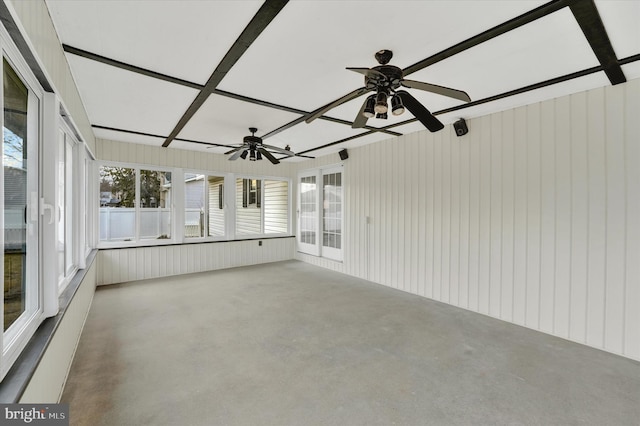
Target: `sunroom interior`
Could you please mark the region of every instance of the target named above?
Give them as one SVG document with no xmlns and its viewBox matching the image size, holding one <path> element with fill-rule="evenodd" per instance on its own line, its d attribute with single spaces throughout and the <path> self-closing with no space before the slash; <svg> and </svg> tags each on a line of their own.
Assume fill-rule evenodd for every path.
<svg viewBox="0 0 640 426">
<path fill-rule="evenodd" d="M 640 395 L 640 38 L 640 2 L 611 0 L 443 1 L 143 1 L 3 0 L 0 9 L 3 62 L 3 199 L 4 294 L 0 397 L 3 402 L 60 402 L 93 298 L 106 286 L 235 268 L 292 262 L 362 280 L 467 311 L 602 351 L 630 366 L 634 395 Z M 382 90 L 369 84 L 390 68 L 401 71 L 400 87 Z M 374 55 L 385 50 L 393 53 L 388 67 Z M 378 108 L 363 120 L 369 100 Z"/>
</svg>

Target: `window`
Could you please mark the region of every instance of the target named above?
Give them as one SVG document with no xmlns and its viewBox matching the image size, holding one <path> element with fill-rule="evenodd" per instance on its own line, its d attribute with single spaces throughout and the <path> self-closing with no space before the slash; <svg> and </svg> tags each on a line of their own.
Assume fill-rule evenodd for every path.
<svg viewBox="0 0 640 426">
<path fill-rule="evenodd" d="M 77 247 L 75 242 L 74 221 L 74 191 L 73 187 L 74 151 L 76 141 L 67 127 L 63 125 L 59 132 L 57 162 L 56 168 L 57 174 L 57 202 L 58 220 L 56 233 L 57 237 L 56 243 L 58 268 L 58 283 L 60 290 L 64 288 L 77 269 L 76 256 Z"/>
<path fill-rule="evenodd" d="M 286 235 L 290 233 L 290 181 L 286 179 L 258 177 L 237 177 L 231 174 L 214 174 L 178 169 L 159 170 L 135 165 L 104 163 L 98 165 L 100 202 L 94 204 L 99 210 L 99 244 L 104 247 L 174 243 L 178 241 L 192 242 L 197 239 L 219 240 L 225 238 Z"/>
<path fill-rule="evenodd" d="M 139 178 L 140 182 L 139 187 L 139 230 L 140 239 L 170 239 L 171 237 L 171 172 L 143 169 L 139 171 Z"/>
<path fill-rule="evenodd" d="M 224 176 L 208 176 L 204 174 L 190 173 L 185 173 L 185 201 L 184 234 L 185 238 L 208 237 L 219 237 L 225 235 L 224 185 Z"/>
<path fill-rule="evenodd" d="M 333 168 L 309 170 L 300 174 L 298 180 L 299 184 L 298 205 L 298 251 L 342 261 L 343 237 L 343 189 L 342 180 L 343 172 L 341 166 Z M 318 188 L 318 182 L 322 184 Z"/>
<path fill-rule="evenodd" d="M 340 249 L 342 242 L 342 193 L 341 172 L 323 174 L 323 225 L 322 229 L 323 241 L 323 247 L 330 248 Z"/>
<path fill-rule="evenodd" d="M 172 221 L 172 173 L 168 171 L 107 165 L 103 165 L 100 169 L 100 209 L 99 214 L 100 242 L 155 240 L 162 240 L 171 239 Z"/>
<path fill-rule="evenodd" d="M 298 233 L 300 242 L 314 247 L 316 243 L 317 225 L 317 199 L 316 176 L 311 176 L 304 176 L 300 178 L 299 186 L 300 190 L 299 199 L 299 231 Z"/>
<path fill-rule="evenodd" d="M 135 209 L 136 189 L 135 168 L 104 166 L 100 168 L 100 241 L 130 241 L 135 239 L 136 235 L 135 229 L 136 219 Z"/>
<path fill-rule="evenodd" d="M 3 377 L 43 318 L 43 310 L 40 302 L 41 288 L 38 276 L 39 228 L 38 200 L 39 196 L 38 142 L 40 109 L 40 99 L 32 87 L 39 87 L 30 74 L 25 74 L 27 67 L 10 61 L 7 56 L 3 56 L 2 66 L 3 104 L 2 124 L 3 136 L 2 152 L 3 166 L 3 178 L 0 189 L 1 193 L 3 234 L 2 246 L 4 286 L 2 311 L 3 327 L 0 342 L 2 348 L 1 373 Z"/>
<path fill-rule="evenodd" d="M 244 236 L 249 235 L 276 234 L 285 234 L 289 232 L 289 182 L 285 180 L 269 179 L 237 178 L 236 183 L 236 235 Z"/>
</svg>

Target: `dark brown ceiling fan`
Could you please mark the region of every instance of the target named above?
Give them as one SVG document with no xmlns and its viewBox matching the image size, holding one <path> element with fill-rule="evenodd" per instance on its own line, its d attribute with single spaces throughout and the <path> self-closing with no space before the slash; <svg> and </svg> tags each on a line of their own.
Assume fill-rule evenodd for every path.
<svg viewBox="0 0 640 426">
<path fill-rule="evenodd" d="M 370 68 L 357 68 L 349 67 L 345 69 L 363 74 L 365 79 L 365 86 L 355 90 L 335 101 L 324 106 L 309 114 L 305 121 L 309 123 L 321 116 L 329 110 L 369 92 L 376 92 L 367 97 L 353 123 L 352 128 L 361 128 L 365 126 L 368 119 L 373 117 L 386 119 L 389 109 L 387 101 L 391 98 L 391 114 L 400 116 L 407 108 L 431 133 L 442 129 L 444 125 L 415 98 L 405 90 L 397 90 L 403 87 L 417 89 L 449 97 L 467 102 L 472 101 L 466 92 L 442 86 L 411 80 L 405 79 L 403 70 L 398 67 L 388 64 L 394 54 L 389 50 L 380 50 L 374 55 L 380 65 Z"/>
<path fill-rule="evenodd" d="M 272 164 L 278 164 L 280 161 L 274 157 L 270 151 L 280 154 L 291 156 L 296 155 L 292 151 L 269 145 L 263 144 L 262 138 L 255 136 L 257 128 L 252 127 L 248 130 L 253 134 L 250 136 L 244 136 L 242 145 L 226 152 L 225 155 L 232 154 L 229 158 L 230 161 L 234 161 L 239 158 L 246 159 L 248 155 L 250 161 L 261 160 L 264 155 Z"/>
</svg>

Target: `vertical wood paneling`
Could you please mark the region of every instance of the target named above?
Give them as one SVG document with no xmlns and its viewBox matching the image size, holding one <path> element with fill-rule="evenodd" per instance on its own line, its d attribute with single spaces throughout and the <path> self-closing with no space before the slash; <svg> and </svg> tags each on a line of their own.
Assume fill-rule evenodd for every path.
<svg viewBox="0 0 640 426">
<path fill-rule="evenodd" d="M 448 245 L 449 249 L 449 296 L 449 301 L 452 305 L 459 306 L 460 278 L 459 279 L 460 256 L 460 243 L 461 203 L 461 193 L 460 148 L 460 141 L 458 137 L 453 138 L 449 137 L 445 133 L 442 137 L 449 140 L 450 153 L 450 165 L 449 169 L 451 178 L 451 209 L 449 215 L 451 219 Z M 450 126 L 446 129 L 450 129 Z"/>
<path fill-rule="evenodd" d="M 527 124 L 526 128 L 527 136 L 527 268 L 525 325 L 535 329 L 539 329 L 540 323 L 540 312 L 539 307 L 540 301 L 541 271 L 540 267 L 541 251 L 541 229 L 542 181 L 541 170 L 542 140 L 540 104 L 527 106 Z"/>
<path fill-rule="evenodd" d="M 500 273 L 500 317 L 508 321 L 513 321 L 514 266 L 514 241 L 515 181 L 515 149 L 514 145 L 515 139 L 515 118 L 513 109 L 502 113 L 502 127 L 501 131 L 502 143 L 501 153 L 502 185 L 501 191 L 502 195 L 501 256 L 502 267 Z"/>
<path fill-rule="evenodd" d="M 451 184 L 451 143 L 446 133 L 448 127 L 436 134 L 441 144 L 442 160 L 442 177 L 441 204 L 442 208 L 441 213 L 441 220 L 442 228 L 440 244 L 441 258 L 440 267 L 441 271 L 440 288 L 440 296 L 439 300 L 448 303 L 450 298 L 450 262 L 451 248 L 450 246 L 451 240 L 450 236 L 451 232 L 451 195 L 452 191 Z"/>
<path fill-rule="evenodd" d="M 432 297 L 437 300 L 442 300 L 441 296 L 442 276 L 442 253 L 443 219 L 443 182 L 444 166 L 443 167 L 442 139 L 435 135 L 434 140 L 434 201 L 433 205 L 434 213 L 434 225 L 433 238 L 434 254 L 432 262 L 433 266 L 433 276 L 432 280 L 433 290 Z"/>
<path fill-rule="evenodd" d="M 555 106 L 553 100 L 541 103 L 541 243 L 540 274 L 539 325 L 540 329 L 548 333 L 553 333 L 554 324 L 555 278 L 555 229 L 555 174 L 556 170 L 555 161 L 556 150 L 555 135 Z"/>
<path fill-rule="evenodd" d="M 101 285 L 132 281 L 144 279 L 222 269 L 234 266 L 240 266 L 293 259 L 295 251 L 295 238 L 278 238 L 276 239 L 263 239 L 263 245 L 259 246 L 256 240 L 243 241 L 160 246 L 104 250 L 100 250 L 98 257 L 97 283 Z M 228 252 L 230 256 L 223 255 Z"/>
<path fill-rule="evenodd" d="M 480 129 L 480 154 L 479 163 L 480 171 L 479 206 L 480 210 L 479 215 L 479 277 L 478 312 L 489 314 L 490 296 L 491 242 L 491 132 L 491 116 L 486 116 L 481 118 L 478 122 Z"/>
<path fill-rule="evenodd" d="M 434 277 L 435 269 L 434 265 L 435 253 L 435 210 L 435 189 L 436 185 L 435 180 L 435 170 L 437 161 L 435 157 L 436 153 L 435 149 L 435 145 L 432 137 L 427 137 L 427 133 L 421 133 L 423 137 L 422 143 L 426 144 L 427 148 L 427 152 L 426 157 L 427 161 L 426 166 L 426 201 L 427 205 L 426 210 L 426 238 L 427 238 L 425 266 L 425 297 L 434 298 Z"/>
<path fill-rule="evenodd" d="M 411 143 L 410 150 L 417 155 L 409 156 L 410 161 L 409 168 L 409 179 L 411 186 L 410 196 L 411 202 L 411 209 L 409 210 L 408 217 L 409 228 L 406 233 L 406 249 L 410 251 L 407 257 L 406 266 L 410 273 L 411 284 L 410 291 L 415 294 L 419 294 L 419 288 L 418 267 L 413 267 L 413 265 L 418 265 L 419 260 L 418 256 L 419 252 L 420 239 L 414 237 L 420 233 L 420 229 L 419 222 L 422 222 L 422 212 L 419 208 L 420 199 L 423 198 L 420 191 L 423 187 L 420 177 L 420 163 L 423 158 L 419 156 L 420 148 L 420 139 L 418 134 L 415 133 L 410 136 Z"/>
<path fill-rule="evenodd" d="M 513 279 L 512 322 L 523 326 L 526 322 L 526 287 L 528 267 L 527 260 L 528 253 L 527 248 L 528 204 L 527 189 L 528 185 L 527 140 L 527 108 L 515 109 L 513 138 L 514 144 L 514 165 L 513 169 L 514 183 L 513 187 L 514 193 L 513 225 L 514 229 L 513 236 L 514 240 L 513 245 Z"/>
<path fill-rule="evenodd" d="M 422 166 L 418 165 L 419 174 L 418 179 L 417 201 L 418 221 L 417 238 L 418 242 L 417 259 L 417 264 L 418 286 L 417 294 L 426 296 L 427 280 L 427 247 L 429 238 L 428 231 L 428 224 L 427 201 L 429 195 L 428 191 L 427 170 L 425 166 L 429 162 L 427 151 L 428 142 L 424 133 L 417 133 L 418 152 L 417 156 Z"/>
<path fill-rule="evenodd" d="M 626 242 L 625 290 L 624 353 L 633 358 L 640 359 L 640 264 L 640 222 L 640 169 L 640 143 L 638 143 L 640 132 L 640 120 L 638 120 L 638 111 L 640 111 L 640 78 L 629 83 L 630 89 L 625 97 L 624 125 L 625 131 L 624 137 L 625 143 L 625 169 L 627 174 L 626 183 L 626 217 L 627 221 Z"/>
<path fill-rule="evenodd" d="M 501 282 L 502 264 L 501 258 L 502 252 L 502 200 L 503 196 L 502 189 L 503 185 L 502 174 L 502 158 L 503 154 L 502 139 L 502 113 L 491 115 L 490 166 L 490 172 L 491 178 L 489 190 L 490 194 L 490 259 L 489 282 L 489 312 L 490 316 L 501 317 Z"/>
<path fill-rule="evenodd" d="M 604 89 L 596 89 L 589 92 L 587 101 L 588 147 L 588 186 L 589 190 L 588 199 L 589 204 L 588 211 L 588 258 L 587 313 L 587 329 L 586 342 L 590 345 L 602 348 L 604 343 L 604 320 L 606 265 L 606 201 L 605 139 L 604 104 Z"/>
<path fill-rule="evenodd" d="M 605 307 L 605 337 L 604 346 L 616 352 L 621 352 L 624 345 L 624 329 L 625 305 L 624 301 L 626 248 L 625 246 L 626 212 L 625 195 L 626 197 L 624 126 L 624 87 L 618 86 L 612 86 L 605 89 L 606 154 L 606 198 L 607 202 L 606 219 L 606 274 Z"/>
<path fill-rule="evenodd" d="M 467 277 L 469 284 L 469 299 L 468 308 L 474 311 L 479 311 L 480 253 L 480 175 L 481 171 L 480 162 L 480 139 L 482 134 L 480 126 L 482 121 L 477 120 L 472 124 L 476 127 L 466 136 L 469 140 L 470 151 L 469 162 L 469 251 L 469 269 Z"/>
<path fill-rule="evenodd" d="M 555 198 L 555 208 L 556 212 L 555 219 L 555 272 L 554 281 L 555 285 L 554 302 L 554 334 L 565 338 L 569 338 L 569 329 L 571 278 L 571 212 L 571 129 L 570 97 L 563 97 L 555 101 Z"/>
<path fill-rule="evenodd" d="M 586 321 L 588 269 L 588 199 L 588 168 L 587 159 L 588 155 L 587 132 L 587 97 L 585 92 L 571 96 L 571 235 L 570 259 L 571 269 L 570 273 L 571 277 L 570 319 L 569 337 L 573 340 L 584 343 L 586 339 Z"/>
<path fill-rule="evenodd" d="M 458 306 L 469 308 L 469 266 L 471 241 L 470 228 L 470 209 L 471 205 L 470 184 L 470 151 L 469 138 L 468 135 L 459 139 L 460 159 L 460 165 L 459 169 L 460 177 L 459 183 L 460 187 L 460 207 L 459 244 L 455 244 L 458 248 L 459 254 L 458 283 L 459 283 Z"/>
</svg>

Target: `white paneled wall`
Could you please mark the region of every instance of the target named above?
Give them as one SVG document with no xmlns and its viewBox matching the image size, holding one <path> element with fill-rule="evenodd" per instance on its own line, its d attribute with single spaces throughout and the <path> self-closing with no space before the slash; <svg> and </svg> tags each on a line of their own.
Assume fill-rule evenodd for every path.
<svg viewBox="0 0 640 426">
<path fill-rule="evenodd" d="M 434 134 L 425 131 L 350 150 L 345 166 L 345 260 L 342 264 L 298 253 L 298 259 L 346 273 L 636 359 L 640 359 L 640 79 L 616 86 L 597 89 L 469 120 L 469 134 L 458 138 L 450 125 Z M 298 164 L 300 170 L 337 162 L 337 155 Z"/>
<path fill-rule="evenodd" d="M 98 256 L 98 285 L 118 283 L 183 274 L 192 273 L 293 259 L 295 249 L 295 237 L 262 240 L 262 246 L 255 240 L 161 246 L 100 250 Z"/>
</svg>

